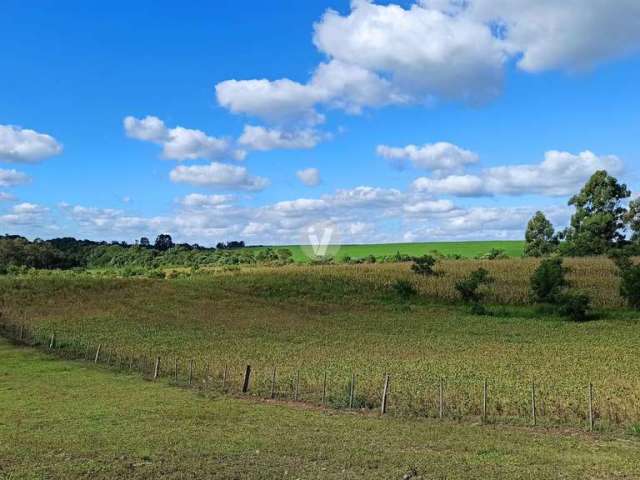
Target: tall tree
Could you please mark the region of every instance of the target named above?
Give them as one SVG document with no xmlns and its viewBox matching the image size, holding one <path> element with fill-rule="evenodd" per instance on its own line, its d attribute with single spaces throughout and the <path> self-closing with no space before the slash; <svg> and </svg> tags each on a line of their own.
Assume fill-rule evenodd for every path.
<svg viewBox="0 0 640 480">
<path fill-rule="evenodd" d="M 154 246 L 156 250 L 163 251 L 170 249 L 174 246 L 172 238 L 169 234 L 161 234 L 157 236 Z"/>
<path fill-rule="evenodd" d="M 558 241 L 552 224 L 546 217 L 543 212 L 539 211 L 529 220 L 525 235 L 526 246 L 525 247 L 525 256 L 538 257 L 549 255 L 557 249 Z"/>
<path fill-rule="evenodd" d="M 632 235 L 632 241 L 635 242 L 640 243 L 640 197 L 630 202 L 628 211 L 626 214 L 624 219 Z"/>
<path fill-rule="evenodd" d="M 616 178 L 609 175 L 604 169 L 594 173 L 578 194 L 570 198 L 569 205 L 575 206 L 576 210 L 571 220 L 571 225 L 565 232 L 566 243 L 564 247 L 568 250 L 568 253 L 576 255 L 595 255 L 604 253 L 624 242 L 624 221 L 627 211 L 622 205 L 622 201 L 632 195 L 625 184 L 620 184 Z"/>
</svg>

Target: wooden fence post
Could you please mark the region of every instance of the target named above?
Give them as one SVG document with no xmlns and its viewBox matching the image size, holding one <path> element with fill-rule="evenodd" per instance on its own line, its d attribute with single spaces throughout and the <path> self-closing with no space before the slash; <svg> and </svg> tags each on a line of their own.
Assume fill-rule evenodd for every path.
<svg viewBox="0 0 640 480">
<path fill-rule="evenodd" d="M 188 379 L 188 385 L 192 385 L 193 377 L 193 371 L 194 361 L 192 358 L 189 362 Z"/>
<path fill-rule="evenodd" d="M 179 362 L 177 357 L 175 357 L 174 362 L 174 379 L 175 383 L 178 383 L 179 377 Z"/>
<path fill-rule="evenodd" d="M 385 414 L 387 409 L 387 405 L 389 386 L 389 375 L 385 374 L 384 384 L 382 397 L 381 406 L 381 415 Z"/>
<path fill-rule="evenodd" d="M 355 375 L 353 372 L 352 374 L 350 386 L 349 409 L 353 408 L 355 391 Z"/>
<path fill-rule="evenodd" d="M 488 390 L 486 378 L 483 383 L 483 393 L 482 414 L 482 423 L 486 423 L 487 417 L 487 400 Z"/>
<path fill-rule="evenodd" d="M 589 430 L 592 431 L 594 430 L 594 425 L 593 404 L 593 385 L 590 381 L 589 385 L 588 396 L 588 406 L 589 426 Z"/>
<path fill-rule="evenodd" d="M 55 345 L 55 333 L 53 333 L 50 338 L 49 346 L 49 350 L 53 349 Z"/>
<path fill-rule="evenodd" d="M 295 388 L 294 395 L 294 401 L 298 401 L 299 397 L 299 388 L 300 376 L 300 372 L 298 369 L 296 372 Z"/>
<path fill-rule="evenodd" d="M 157 356 L 155 362 L 153 378 L 153 380 L 157 380 L 158 376 L 159 376 L 160 362 L 160 358 L 161 357 Z"/>
<path fill-rule="evenodd" d="M 209 383 L 210 367 L 209 361 L 206 362 L 204 377 L 205 388 L 207 388 L 209 387 Z"/>
<path fill-rule="evenodd" d="M 242 393 L 247 393 L 249 389 L 249 385 L 251 372 L 251 366 L 247 365 L 245 370 L 243 382 Z"/>
<path fill-rule="evenodd" d="M 442 379 L 440 379 L 439 384 L 439 418 L 441 419 L 443 418 L 444 408 L 443 387 L 443 383 Z"/>
<path fill-rule="evenodd" d="M 326 399 L 327 379 L 327 373 L 325 368 L 323 381 L 322 400 L 322 405 L 325 405 L 326 403 Z"/>
<path fill-rule="evenodd" d="M 226 388 L 227 377 L 228 371 L 228 367 L 226 364 L 224 367 L 222 381 L 222 390 L 224 391 Z"/>
<path fill-rule="evenodd" d="M 537 426 L 537 421 L 536 400 L 536 393 L 535 382 L 532 382 L 531 389 L 531 402 L 532 422 L 533 426 Z"/>
<path fill-rule="evenodd" d="M 274 399 L 275 397 L 276 376 L 276 368 L 274 365 L 272 375 L 271 389 L 271 393 L 270 395 L 271 399 Z"/>
<path fill-rule="evenodd" d="M 96 365 L 99 361 L 99 359 L 101 351 L 102 346 L 100 343 L 97 348 L 96 353 L 94 359 L 94 363 L 96 363 Z"/>
<path fill-rule="evenodd" d="M 21 324 L 19 330 L 19 336 L 18 340 L 21 342 L 23 341 L 24 337 L 24 326 L 25 325 Z"/>
</svg>

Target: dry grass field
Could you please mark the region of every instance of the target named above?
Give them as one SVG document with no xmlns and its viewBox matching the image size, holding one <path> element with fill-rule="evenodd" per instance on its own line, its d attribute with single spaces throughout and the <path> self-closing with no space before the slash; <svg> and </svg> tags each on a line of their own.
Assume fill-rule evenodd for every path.
<svg viewBox="0 0 640 480">
<path fill-rule="evenodd" d="M 177 358 L 181 377 L 185 378 L 187 361 L 194 359 L 194 376 L 212 388 L 220 387 L 225 366 L 228 370 L 227 388 L 239 389 L 244 365 L 253 365 L 252 394 L 269 396 L 273 367 L 277 368 L 276 392 L 280 398 L 292 398 L 298 374 L 301 400 L 317 403 L 321 400 L 325 372 L 327 376 L 327 402 L 334 406 L 345 407 L 349 401 L 351 374 L 356 374 L 355 407 L 377 407 L 384 375 L 391 374 L 390 414 L 438 416 L 439 386 L 443 381 L 447 416 L 458 418 L 481 414 L 482 384 L 486 379 L 489 387 L 488 410 L 495 420 L 529 423 L 531 383 L 536 382 L 540 422 L 585 425 L 587 412 L 587 392 L 589 381 L 595 384 L 594 410 L 599 428 L 632 426 L 640 422 L 640 366 L 636 358 L 640 342 L 639 316 L 621 307 L 612 263 L 602 258 L 569 260 L 570 278 L 576 287 L 591 294 L 598 310 L 593 321 L 578 324 L 537 312 L 528 302 L 528 277 L 537 264 L 537 260 L 445 261 L 438 264 L 439 276 L 423 278 L 411 273 L 408 265 L 398 264 L 256 268 L 227 272 L 203 272 L 192 277 L 169 280 L 95 278 L 85 275 L 50 275 L 1 279 L 3 319 L 27 325 L 45 342 L 54 331 L 59 343 L 86 353 L 102 343 L 105 354 L 124 362 L 162 357 L 164 374 L 169 375 Z M 488 289 L 492 315 L 475 317 L 455 301 L 454 282 L 480 265 L 488 269 L 496 281 Z M 421 295 L 408 302 L 397 298 L 389 285 L 400 277 L 413 281 Z"/>
</svg>

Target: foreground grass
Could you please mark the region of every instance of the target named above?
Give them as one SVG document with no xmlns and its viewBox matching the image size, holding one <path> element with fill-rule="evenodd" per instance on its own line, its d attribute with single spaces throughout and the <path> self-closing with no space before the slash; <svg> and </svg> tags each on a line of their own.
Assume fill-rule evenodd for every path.
<svg viewBox="0 0 640 480">
<path fill-rule="evenodd" d="M 29 349 L 13 347 L 0 340 L 0 478 L 12 479 L 33 478 L 113 478 L 322 479 L 401 478 L 411 472 L 414 479 L 457 478 L 640 478 L 639 442 L 631 437 L 593 436 L 574 431 L 560 432 L 460 424 L 427 420 L 406 420 L 327 412 L 220 397 L 211 399 L 160 383 L 152 383 L 75 363 L 56 360 Z"/>
</svg>

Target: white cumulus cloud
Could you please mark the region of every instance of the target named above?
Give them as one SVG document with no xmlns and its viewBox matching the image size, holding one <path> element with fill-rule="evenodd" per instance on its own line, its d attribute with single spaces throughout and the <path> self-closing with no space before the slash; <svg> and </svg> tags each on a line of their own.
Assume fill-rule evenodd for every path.
<svg viewBox="0 0 640 480">
<path fill-rule="evenodd" d="M 320 171 L 316 168 L 306 168 L 308 169 L 299 170 L 296 174 L 298 178 L 304 185 L 312 187 L 319 185 L 321 180 L 320 177 Z"/>
<path fill-rule="evenodd" d="M 180 204 L 186 207 L 215 207 L 227 205 L 235 198 L 231 195 L 220 195 L 222 194 L 209 195 L 193 193 L 186 196 L 180 200 Z"/>
<path fill-rule="evenodd" d="M 5 169 L 0 169 L 0 187 L 11 187 L 27 183 L 30 181 L 30 177 L 27 175 L 14 169 L 9 170 Z"/>
<path fill-rule="evenodd" d="M 269 184 L 269 180 L 265 178 L 250 175 L 247 169 L 243 167 L 214 162 L 208 165 L 178 166 L 170 172 L 170 177 L 173 182 L 180 183 L 186 183 L 197 186 L 206 187 L 214 187 L 230 189 L 241 189 L 253 191 L 258 191 L 266 188 Z"/>
<path fill-rule="evenodd" d="M 232 142 L 228 139 L 209 136 L 202 130 L 190 129 L 179 126 L 168 129 L 162 120 L 154 116 L 150 116 L 140 119 L 128 115 L 123 121 L 126 134 L 131 138 L 155 143 L 162 146 L 162 157 L 179 161 L 201 159 L 218 160 L 228 158 L 239 160 L 244 159 L 245 153 L 241 150 L 235 149 Z"/>
<path fill-rule="evenodd" d="M 376 150 L 378 155 L 388 160 L 395 166 L 401 168 L 405 166 L 407 160 L 410 161 L 415 168 L 424 169 L 433 171 L 436 176 L 457 172 L 461 172 L 465 166 L 472 164 L 477 163 L 479 158 L 477 154 L 471 151 L 466 150 L 448 142 L 439 142 L 432 144 L 427 144 L 422 146 L 410 145 L 403 147 L 392 147 L 384 145 L 379 145 Z"/>
<path fill-rule="evenodd" d="M 62 153 L 63 147 L 56 139 L 49 135 L 11 125 L 0 125 L 0 161 L 19 163 L 36 163 L 42 160 Z"/>
<path fill-rule="evenodd" d="M 534 194 L 552 196 L 563 196 L 575 193 L 594 172 L 603 169 L 614 175 L 621 173 L 623 169 L 623 161 L 615 155 L 599 156 L 590 151 L 584 151 L 578 154 L 558 151 L 548 151 L 540 164 L 525 164 L 494 167 L 483 170 L 479 175 L 455 175 L 437 179 L 421 177 L 413 181 L 413 188 L 418 191 L 434 195 L 478 196 Z"/>
<path fill-rule="evenodd" d="M 315 130 L 309 128 L 290 131 L 274 128 L 271 129 L 260 126 L 245 125 L 242 135 L 238 138 L 238 143 L 242 146 L 251 150 L 266 151 L 277 149 L 310 149 L 315 147 L 321 140 L 321 134 Z"/>
<path fill-rule="evenodd" d="M 325 120 L 321 109 L 340 108 L 350 113 L 359 113 L 363 108 L 399 104 L 427 104 L 439 99 L 478 103 L 492 99 L 501 93 L 506 63 L 515 59 L 522 72 L 538 72 L 552 69 L 571 70 L 587 68 L 640 50 L 640 2 L 632 0 L 417 0 L 411 4 L 377 3 L 369 0 L 352 0 L 350 11 L 345 15 L 329 8 L 314 26 L 313 41 L 318 50 L 327 57 L 304 82 L 283 78 L 277 80 L 257 79 L 224 81 L 215 86 L 218 103 L 233 113 L 254 116 L 274 123 L 301 122 L 316 124 Z"/>
</svg>

